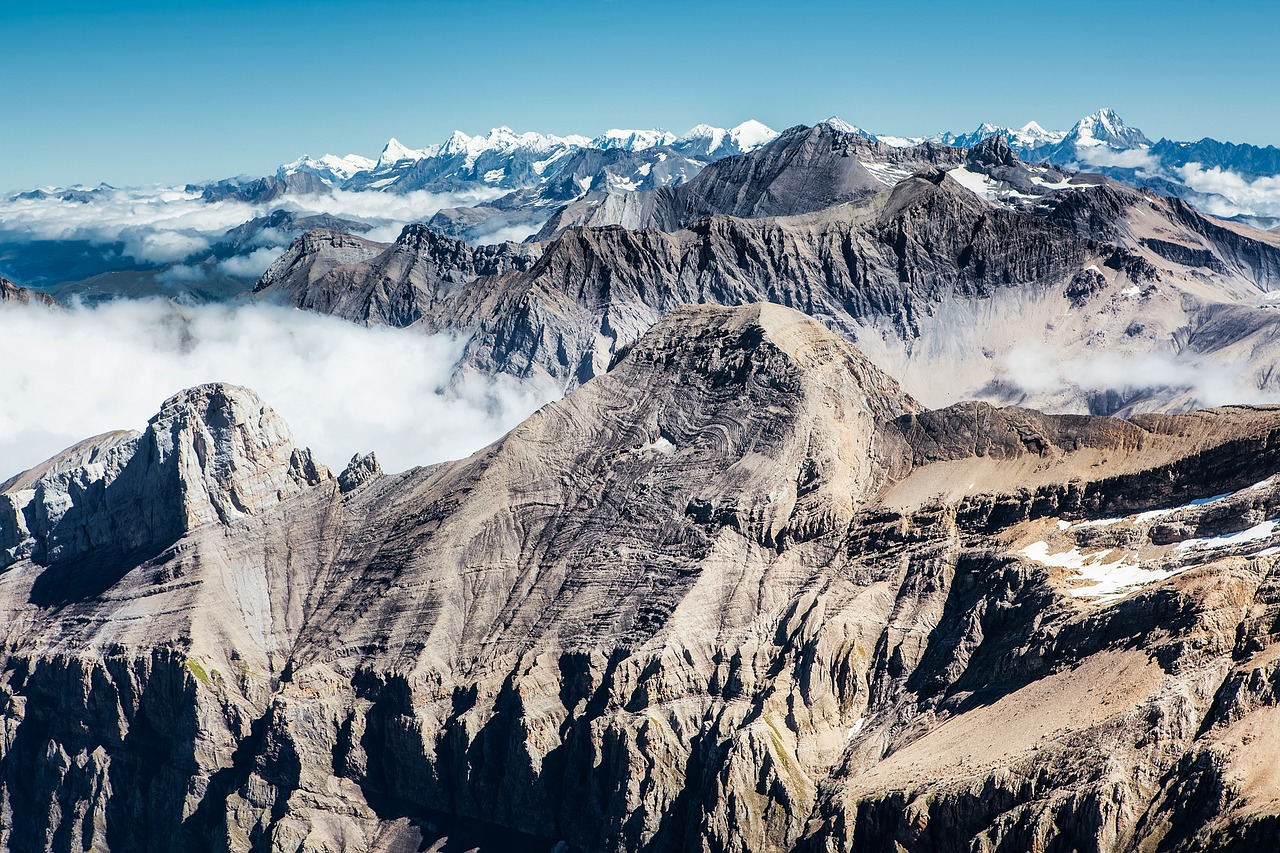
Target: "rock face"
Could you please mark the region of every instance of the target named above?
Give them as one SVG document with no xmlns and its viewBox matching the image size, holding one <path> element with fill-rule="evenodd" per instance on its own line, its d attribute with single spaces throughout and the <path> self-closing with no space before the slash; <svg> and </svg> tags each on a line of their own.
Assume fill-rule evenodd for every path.
<svg viewBox="0 0 1280 853">
<path fill-rule="evenodd" d="M 1198 358 L 1241 362 L 1241 385 L 1273 392 L 1279 354 L 1272 341 L 1275 315 L 1265 295 L 1280 286 L 1280 243 L 1271 235 L 1205 217 L 1180 202 L 1105 183 L 1048 190 L 1043 176 L 1016 162 L 1001 136 L 974 150 L 967 165 L 915 173 L 880 191 L 854 192 L 861 200 L 796 215 L 740 219 L 722 214 L 694 220 L 686 229 L 570 228 L 548 243 L 474 248 L 416 226 L 407 229 L 398 242 L 368 260 L 342 261 L 320 241 L 301 241 L 257 285 L 258 295 L 364 323 L 386 323 L 466 336 L 465 369 L 547 378 L 567 389 L 600 374 L 618 348 L 637 338 L 669 310 L 689 302 L 740 305 L 764 299 L 804 311 L 855 343 L 932 406 L 978 396 L 1001 403 L 1108 413 L 1113 411 L 1187 410 L 1203 396 L 1195 386 L 1138 378 L 1133 388 L 1090 388 L 1076 385 L 1074 376 L 1095 373 L 1086 365 L 1059 378 L 1024 376 L 1027 347 L 1046 353 L 1045 362 L 1089 361 L 1103 351 L 1178 366 L 1157 373 L 1194 373 Z M 844 186 L 829 173 L 839 164 L 850 184 L 865 168 L 831 147 L 880 145 L 824 127 L 789 133 L 772 145 L 746 157 L 726 158 L 671 193 L 699 191 L 701 200 L 755 217 L 777 205 L 788 209 L 832 202 L 832 197 L 802 192 L 804 186 Z M 648 197 L 642 192 L 615 197 L 617 204 L 636 205 Z M 1001 187 L 993 202 L 966 185 Z M 1003 204 L 1000 193 L 1014 193 L 1017 204 Z"/>
<path fill-rule="evenodd" d="M 144 432 L 115 432 L 86 440 L 47 462 L 0 485 L 0 570 L 26 558 L 42 566 L 76 566 L 78 561 L 90 560 L 85 573 L 97 571 L 102 561 L 128 561 L 152 554 L 201 525 L 253 515 L 329 477 L 328 472 L 311 458 L 309 451 L 296 449 L 282 420 L 249 390 L 219 383 L 186 391 L 166 401 Z"/>
<path fill-rule="evenodd" d="M 17 285 L 7 279 L 0 277 L 0 303 L 10 302 L 24 304 L 35 302 L 50 305 L 56 304 L 56 300 L 46 294 L 31 290 Z"/>
<path fill-rule="evenodd" d="M 157 447 L 223 447 L 233 435 L 260 437 L 175 466 L 193 491 L 153 492 L 152 501 L 191 521 L 178 539 L 90 590 L 51 604 L 33 592 L 55 567 L 25 556 L 0 575 L 4 659 L 0 684 L 0 840 L 7 849 L 382 851 L 427 849 L 538 850 L 1143 850 L 1260 849 L 1274 841 L 1280 792 L 1273 775 L 1280 484 L 1280 409 L 1239 408 L 1139 418 L 1059 417 L 974 403 L 927 412 L 840 337 L 787 308 L 682 307 L 616 357 L 610 369 L 469 459 L 389 476 L 358 456 L 339 480 L 294 475 L 293 452 L 259 416 L 221 419 L 215 412 L 256 411 L 241 391 L 201 388 L 173 400 L 147 431 Z M 71 466 L 104 467 L 138 437 L 94 440 L 5 487 L 4 496 Z M 219 516 L 214 494 L 238 494 L 247 511 Z"/>
<path fill-rule="evenodd" d="M 422 225 L 409 225 L 393 245 L 378 244 L 335 232 L 311 232 L 295 241 L 287 252 L 268 269 L 253 292 L 299 307 L 371 325 L 409 326 L 438 309 L 439 303 L 480 279 L 531 268 L 541 249 L 512 243 L 475 248 L 462 241 L 439 235 Z"/>
</svg>

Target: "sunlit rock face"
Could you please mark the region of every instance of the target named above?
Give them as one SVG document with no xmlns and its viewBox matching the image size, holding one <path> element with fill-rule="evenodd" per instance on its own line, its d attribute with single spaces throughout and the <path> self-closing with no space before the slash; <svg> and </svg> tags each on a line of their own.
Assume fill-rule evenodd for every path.
<svg viewBox="0 0 1280 853">
<path fill-rule="evenodd" d="M 45 527 L 0 515 L 3 541 L 47 543 L 15 551 L 0 578 L 4 664 L 0 690 L 0 839 L 8 849 L 383 851 L 433 848 L 620 850 L 1257 849 L 1272 833 L 1280 790 L 1259 758 L 1273 749 L 1277 526 L 1280 522 L 1280 410 L 1242 407 L 1134 418 L 1062 417 L 974 402 L 928 411 L 842 338 L 789 308 L 759 305 L 681 307 L 614 357 L 611 367 L 468 459 L 387 476 L 372 457 L 357 457 L 336 480 L 310 462 L 269 409 L 244 389 L 205 385 L 172 398 L 144 432 L 95 438 L 4 485 L 6 506 L 66 506 Z"/>
</svg>

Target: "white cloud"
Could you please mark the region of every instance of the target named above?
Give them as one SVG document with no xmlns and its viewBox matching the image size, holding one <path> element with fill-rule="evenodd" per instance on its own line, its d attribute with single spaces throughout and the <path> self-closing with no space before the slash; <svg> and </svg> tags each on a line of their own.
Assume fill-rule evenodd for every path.
<svg viewBox="0 0 1280 853">
<path fill-rule="evenodd" d="M 207 278 L 207 272 L 204 267 L 196 265 L 175 265 L 158 274 L 156 280 L 163 283 L 176 283 L 202 281 Z"/>
<path fill-rule="evenodd" d="M 269 305 L 183 306 L 154 299 L 110 302 L 94 307 L 0 306 L 0 337 L 11 356 L 0 376 L 0 481 L 41 461 L 78 440 L 113 429 L 142 428 L 166 398 L 181 389 L 212 381 L 225 381 L 252 388 L 290 423 L 299 445 L 311 447 L 322 461 L 339 471 L 353 453 L 375 450 L 387 471 L 462 457 L 494 440 L 556 394 L 547 387 L 472 375 L 444 394 L 464 343 L 445 335 L 429 336 L 410 330 L 362 327 L 329 317 Z"/>
<path fill-rule="evenodd" d="M 104 187 L 81 196 L 83 201 L 48 198 L 0 198 L 0 241 L 84 240 L 98 245 L 123 242 L 125 255 L 144 263 L 166 264 L 184 260 L 207 249 L 231 228 L 280 208 L 301 215 L 328 214 L 369 224 L 387 239 L 395 239 L 406 224 L 428 219 L 443 208 L 470 205 L 499 196 L 503 191 L 483 188 L 473 192 L 436 194 L 420 191 L 408 193 L 335 191 L 329 195 L 290 195 L 265 204 L 251 204 L 229 199 L 206 203 L 199 194 L 175 188 L 154 187 L 121 189 Z M 286 245 L 289 236 L 273 229 L 258 236 L 251 243 L 256 247 Z"/>
<path fill-rule="evenodd" d="M 515 242 L 522 242 L 527 238 L 538 232 L 541 228 L 543 223 L 539 222 L 535 224 L 520 224 L 501 226 L 489 231 L 481 231 L 476 234 L 475 243 L 480 244 L 496 244 L 508 241 Z"/>
<path fill-rule="evenodd" d="M 1262 216 L 1280 216 L 1280 176 L 1262 177 L 1250 180 L 1239 173 L 1216 167 L 1205 169 L 1202 164 L 1193 162 L 1176 169 L 1178 175 L 1187 186 L 1204 197 L 1196 200 L 1199 207 L 1214 215 L 1229 217 L 1242 214 Z"/>
<path fill-rule="evenodd" d="M 1116 168 L 1135 169 L 1147 174 L 1154 174 L 1159 168 L 1159 161 L 1146 148 L 1116 149 L 1103 145 L 1095 146 L 1076 146 L 1076 157 L 1081 165 Z"/>
<path fill-rule="evenodd" d="M 1280 387 L 1260 387 L 1259 378 L 1249 365 L 1233 363 L 1218 356 L 1210 358 L 1191 353 L 1180 354 L 1153 352 L 1129 355 L 1112 351 L 1104 351 L 1088 356 L 1067 356 L 1045 344 L 1029 344 L 1014 348 L 1000 361 L 1000 378 L 1042 401 L 1056 398 L 1068 403 L 1066 409 L 1079 409 L 1070 404 L 1079 400 L 1080 395 L 1113 391 L 1126 395 L 1147 390 L 1160 390 L 1164 399 L 1178 398 L 1197 407 L 1237 404 L 1264 404 L 1280 402 Z"/>
<path fill-rule="evenodd" d="M 224 273 L 234 276 L 258 278 L 283 252 L 283 246 L 258 248 L 247 255 L 235 256 L 219 262 L 218 266 Z"/>
</svg>

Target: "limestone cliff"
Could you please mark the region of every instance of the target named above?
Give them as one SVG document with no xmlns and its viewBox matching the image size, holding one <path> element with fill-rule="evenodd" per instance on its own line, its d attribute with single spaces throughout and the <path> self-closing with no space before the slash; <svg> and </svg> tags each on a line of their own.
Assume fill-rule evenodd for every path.
<svg viewBox="0 0 1280 853">
<path fill-rule="evenodd" d="M 112 471 L 128 445 L 193 449 L 165 455 L 183 489 L 137 496 L 153 513 L 188 519 L 180 537 L 89 588 L 51 602 L 35 590 L 59 565 L 24 556 L 0 574 L 4 637 L 0 706 L 0 842 L 8 849 L 387 851 L 430 849 L 535 850 L 1144 850 L 1259 849 L 1274 840 L 1280 792 L 1273 775 L 1280 486 L 1280 409 L 1240 408 L 1145 418 L 1056 417 L 974 403 L 928 412 L 840 337 L 786 307 L 681 307 L 615 358 L 611 368 L 468 459 L 390 476 L 359 456 L 337 480 L 297 472 L 291 444 L 241 392 L 204 388 L 176 398 L 142 436 L 98 439 L 6 486 L 6 497 L 65 471 Z M 86 518 L 110 517 L 111 502 L 83 504 Z"/>
</svg>

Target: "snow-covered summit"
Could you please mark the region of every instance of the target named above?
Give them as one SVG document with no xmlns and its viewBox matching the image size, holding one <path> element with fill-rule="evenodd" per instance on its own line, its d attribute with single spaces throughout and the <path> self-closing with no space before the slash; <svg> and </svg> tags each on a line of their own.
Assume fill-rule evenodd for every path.
<svg viewBox="0 0 1280 853">
<path fill-rule="evenodd" d="M 424 159 L 436 153 L 429 148 L 425 149 L 415 149 L 407 147 L 393 137 L 386 143 L 376 163 L 376 168 L 384 169 L 405 161 L 415 161 Z"/>
<path fill-rule="evenodd" d="M 1080 119 L 1064 137 L 1064 141 L 1078 147 L 1091 147 L 1104 145 L 1116 148 L 1148 147 L 1151 141 L 1139 130 L 1128 126 L 1112 108 L 1104 108 Z"/>
<path fill-rule="evenodd" d="M 1062 141 L 1067 133 L 1060 131 L 1048 131 L 1034 120 L 1029 122 L 1019 129 L 1013 132 L 1015 141 L 1025 145 L 1036 145 L 1057 143 Z"/>
<path fill-rule="evenodd" d="M 677 135 L 662 129 L 610 129 L 589 142 L 590 147 L 603 150 L 620 149 L 639 151 L 670 144 L 676 141 Z"/>
<path fill-rule="evenodd" d="M 837 116 L 830 116 L 818 124 L 826 126 L 843 133 L 854 134 L 866 136 L 871 136 L 865 130 Z"/>
<path fill-rule="evenodd" d="M 277 171 L 277 176 L 281 178 L 302 172 L 311 172 L 330 184 L 338 184 L 358 173 L 376 168 L 376 161 L 363 156 L 351 154 L 341 157 L 329 153 L 317 158 L 306 155 L 294 161 L 281 165 Z"/>
<path fill-rule="evenodd" d="M 705 124 L 696 125 L 674 141 L 673 146 L 691 156 L 705 158 L 716 158 L 748 153 L 757 149 L 776 139 L 779 134 L 762 123 L 755 120 L 749 120 L 730 129 L 720 128 Z"/>
<path fill-rule="evenodd" d="M 485 135 L 470 136 L 460 131 L 455 131 L 439 148 L 439 157 L 450 157 L 462 154 L 472 164 L 480 155 L 492 152 L 509 154 L 517 151 L 542 155 L 574 147 L 584 147 L 591 144 L 591 140 L 581 136 L 573 135 L 563 137 L 533 132 L 518 133 L 509 127 L 501 126 L 492 129 Z"/>
</svg>

